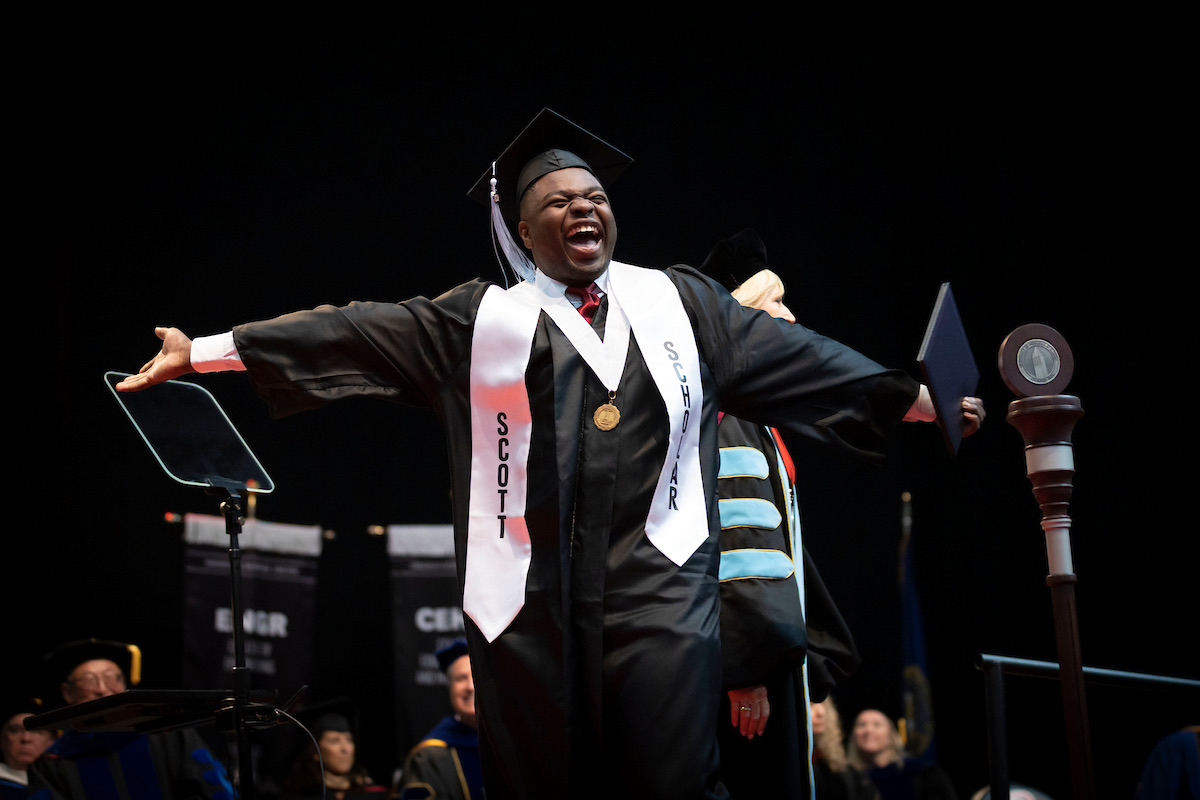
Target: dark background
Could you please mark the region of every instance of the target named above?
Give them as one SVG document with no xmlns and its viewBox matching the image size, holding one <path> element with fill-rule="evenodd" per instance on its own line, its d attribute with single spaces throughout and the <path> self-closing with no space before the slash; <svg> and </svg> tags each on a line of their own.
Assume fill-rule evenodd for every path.
<svg viewBox="0 0 1200 800">
<path fill-rule="evenodd" d="M 939 284 L 951 281 L 976 355 L 989 422 L 951 461 L 932 425 L 903 429 L 885 466 L 869 467 L 799 449 L 807 541 L 858 639 L 865 665 L 836 695 L 846 727 L 865 704 L 899 711 L 899 615 L 895 572 L 901 492 L 913 493 L 913 539 L 942 762 L 965 797 L 988 781 L 980 653 L 1056 659 L 1043 537 L 995 358 L 1004 336 L 1025 322 L 1051 324 L 1072 346 L 1084 416 L 1075 429 L 1074 553 L 1083 655 L 1088 665 L 1195 678 L 1192 534 L 1177 517 L 1193 440 L 1189 396 L 1177 379 L 1184 265 L 1194 258 L 1182 231 L 1194 181 L 1182 112 L 1185 84 L 1166 20 L 1023 25 L 940 20 L 937 36 L 912 19 L 877 41 L 779 21 L 647 24 L 605 34 L 593 8 L 575 22 L 492 21 L 472 12 L 354 19 L 352 40 L 241 20 L 156 23 L 108 18 L 32 27 L 32 57 L 17 72 L 12 230 L 9 266 L 29 283 L 11 288 L 20 328 L 10 334 L 15 461 L 33 454 L 31 501 L 19 487 L 4 562 L 11 577 L 8 662 L 21 670 L 57 642 L 86 635 L 135 640 L 145 652 L 145 686 L 174 687 L 180 673 L 182 543 L 164 512 L 218 513 L 213 498 L 166 479 L 101 382 L 105 370 L 134 371 L 156 351 L 153 325 L 177 325 L 194 336 L 317 304 L 435 294 L 475 275 L 498 277 L 484 210 L 465 194 L 518 129 L 548 105 L 632 154 L 637 163 L 611 190 L 621 230 L 617 258 L 641 265 L 698 264 L 716 241 L 750 225 L 760 231 L 800 322 L 919 376 L 915 358 Z M 401 759 L 393 729 L 386 554 L 369 525 L 449 521 L 444 443 L 432 413 L 357 402 L 274 422 L 238 375 L 204 378 L 279 486 L 257 504 L 260 518 L 330 528 L 322 567 L 313 697 L 350 699 L 362 715 L 361 747 L 378 779 Z M 1127 797 L 1155 740 L 1198 717 L 1194 695 L 1095 688 L 1088 695 L 1101 796 Z M 1070 795 L 1060 698 L 1052 682 L 1009 682 L 1011 777 L 1062 798 Z"/>
</svg>

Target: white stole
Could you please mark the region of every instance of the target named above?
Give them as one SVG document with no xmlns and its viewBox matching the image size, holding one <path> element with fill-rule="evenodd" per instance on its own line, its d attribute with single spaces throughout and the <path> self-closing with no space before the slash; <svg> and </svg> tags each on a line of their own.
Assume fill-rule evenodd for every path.
<svg viewBox="0 0 1200 800">
<path fill-rule="evenodd" d="M 696 343 L 689 319 L 673 283 L 661 272 L 613 262 L 608 271 L 608 308 L 603 341 L 554 284 L 539 272 L 534 283 L 523 282 L 507 291 L 493 285 L 484 295 L 476 317 L 472 340 L 471 389 L 472 464 L 463 609 L 491 642 L 510 624 L 522 607 L 531 549 L 525 518 L 527 464 L 532 422 L 524 376 L 541 310 L 547 313 L 621 405 L 620 378 L 624 370 L 631 327 L 637 334 L 642 355 L 667 408 L 670 424 L 668 450 L 645 526 L 650 542 L 680 567 L 708 537 L 708 522 L 699 457 L 699 433 L 703 396 Z"/>
</svg>

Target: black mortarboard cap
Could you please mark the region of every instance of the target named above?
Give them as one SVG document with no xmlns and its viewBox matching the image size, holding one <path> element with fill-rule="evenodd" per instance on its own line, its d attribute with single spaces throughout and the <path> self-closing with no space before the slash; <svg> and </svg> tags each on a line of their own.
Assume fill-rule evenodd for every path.
<svg viewBox="0 0 1200 800">
<path fill-rule="evenodd" d="M 43 656 L 37 681 L 40 691 L 37 701 L 50 708 L 61 702 L 58 687 L 76 667 L 87 661 L 101 659 L 112 661 L 122 670 L 126 678 L 127 686 L 132 687 L 141 682 L 141 651 L 136 645 L 104 639 L 89 638 L 64 643 Z"/>
<path fill-rule="evenodd" d="M 321 734 L 327 731 L 342 732 L 348 732 L 353 733 L 353 727 L 348 716 L 342 713 L 328 712 L 320 715 L 316 720 L 313 726 L 312 732 L 315 738 L 320 739 Z"/>
<path fill-rule="evenodd" d="M 894 696 L 889 693 L 885 694 L 875 691 L 871 691 L 859 699 L 858 709 L 853 712 L 848 724 L 852 727 L 857 716 L 863 712 L 869 710 L 878 711 L 887 717 L 893 726 L 897 726 L 897 720 L 903 718 L 902 699 L 898 693 Z"/>
<path fill-rule="evenodd" d="M 468 647 L 466 641 L 459 639 L 449 645 L 438 650 L 435 653 L 440 668 L 442 672 L 446 672 L 454 662 L 463 656 L 468 654 Z"/>
<path fill-rule="evenodd" d="M 733 236 L 717 243 L 705 259 L 700 268 L 702 272 L 723 283 L 732 290 L 760 271 L 768 268 L 766 248 L 756 231 L 749 229 L 744 229 Z"/>
<path fill-rule="evenodd" d="M 64 681 L 74 668 L 87 661 L 101 659 L 114 661 L 124 672 L 129 685 L 135 685 L 140 682 L 141 660 L 140 650 L 135 645 L 103 639 L 87 638 L 62 644 L 44 656 L 43 663 L 45 679 L 56 682 Z"/>
<path fill-rule="evenodd" d="M 23 696 L 13 698 L 6 698 L 0 709 L 0 724 L 4 723 L 16 714 L 27 714 L 36 715 L 46 710 L 44 703 L 38 698 Z"/>
<path fill-rule="evenodd" d="M 322 733 L 330 731 L 357 733 L 359 725 L 359 713 L 356 704 L 344 695 L 319 701 L 303 707 L 296 712 L 296 718 L 312 737 L 319 739 Z"/>
<path fill-rule="evenodd" d="M 568 167 L 582 167 L 588 170 L 607 188 L 633 161 L 629 156 L 550 109 L 544 108 L 524 129 L 485 172 L 471 189 L 469 195 L 485 205 L 491 202 L 491 179 L 495 174 L 501 210 L 505 218 L 516 221 L 519 217 L 519 201 L 525 190 L 537 179 L 551 172 Z"/>
</svg>

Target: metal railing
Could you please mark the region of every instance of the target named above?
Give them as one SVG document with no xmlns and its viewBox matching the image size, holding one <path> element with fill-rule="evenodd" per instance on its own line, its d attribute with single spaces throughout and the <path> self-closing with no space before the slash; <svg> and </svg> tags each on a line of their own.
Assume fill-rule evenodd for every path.
<svg viewBox="0 0 1200 800">
<path fill-rule="evenodd" d="M 989 792 L 991 798 L 1009 798 L 1010 788 L 1007 743 L 1007 721 L 1005 691 L 1005 675 L 1059 680 L 1060 668 L 1058 663 L 987 654 L 978 656 L 977 668 L 984 673 L 988 735 L 989 769 Z M 1085 683 L 1099 684 L 1147 689 L 1189 689 L 1200 692 L 1200 680 L 1083 666 L 1082 670 Z"/>
</svg>

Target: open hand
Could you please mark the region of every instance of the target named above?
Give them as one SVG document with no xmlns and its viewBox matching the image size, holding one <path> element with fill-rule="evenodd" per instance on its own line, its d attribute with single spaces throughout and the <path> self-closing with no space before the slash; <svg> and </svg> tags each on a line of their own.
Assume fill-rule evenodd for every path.
<svg viewBox="0 0 1200 800">
<path fill-rule="evenodd" d="M 138 391 L 163 382 L 177 378 L 194 371 L 191 365 L 191 340 L 177 328 L 155 327 L 155 334 L 163 343 L 160 352 L 140 369 L 138 374 L 130 376 L 117 383 L 115 387 L 117 391 L 126 392 Z"/>
</svg>

